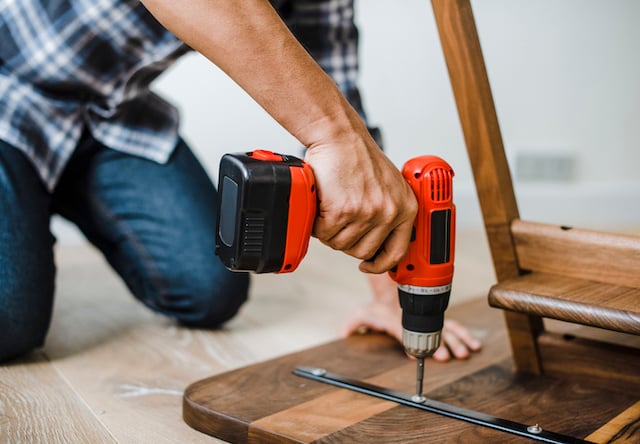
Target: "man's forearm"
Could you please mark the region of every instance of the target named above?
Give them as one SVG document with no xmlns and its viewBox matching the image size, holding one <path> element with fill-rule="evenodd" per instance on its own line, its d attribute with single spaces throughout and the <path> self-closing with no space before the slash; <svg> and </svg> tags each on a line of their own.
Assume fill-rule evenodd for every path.
<svg viewBox="0 0 640 444">
<path fill-rule="evenodd" d="M 223 70 L 263 107 L 266 111 L 305 146 L 311 147 L 329 137 L 337 139 L 351 132 L 353 128 L 363 124 L 330 78 L 316 63 L 294 37 L 267 0 L 194 0 L 177 4 L 172 0 L 143 0 L 144 4 L 157 19 L 183 41 L 202 54 Z"/>
<path fill-rule="evenodd" d="M 406 252 L 417 207 L 414 195 L 398 170 L 380 150 L 366 130 L 364 123 L 330 78 L 301 46 L 269 3 L 265 0 L 191 0 L 176 6 L 174 0 L 141 0 L 153 15 L 179 38 L 220 67 L 288 131 L 308 148 L 305 159 L 314 169 L 318 197 L 320 204 L 314 226 L 314 234 L 327 245 L 363 260 L 360 270 L 378 273 L 392 268 Z"/>
</svg>

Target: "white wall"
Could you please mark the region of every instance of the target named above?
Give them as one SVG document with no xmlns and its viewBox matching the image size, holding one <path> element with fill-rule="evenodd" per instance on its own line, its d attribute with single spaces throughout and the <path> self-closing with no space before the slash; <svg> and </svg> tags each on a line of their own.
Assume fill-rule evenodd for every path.
<svg viewBox="0 0 640 444">
<path fill-rule="evenodd" d="M 640 15 L 640 2 L 633 0 L 478 0 L 472 2 L 508 157 L 513 160 L 519 152 L 559 151 L 576 155 L 576 181 L 568 184 L 515 183 L 522 216 L 544 221 L 587 226 L 640 225 L 640 29 L 637 25 Z M 391 3 L 387 0 L 360 0 L 358 13 L 362 34 L 362 83 L 371 117 L 385 128 L 388 153 L 396 163 L 423 150 L 444 155 L 457 171 L 456 187 L 460 212 L 460 223 L 474 220 L 472 180 L 433 16 L 427 0 L 411 0 Z"/>
<path fill-rule="evenodd" d="M 580 179 L 593 179 L 591 175 L 605 168 L 625 180 L 639 180 L 636 168 L 640 162 L 640 127 L 637 123 L 640 105 L 640 3 L 634 0 L 616 1 L 594 0 L 478 0 L 472 2 L 507 150 L 511 151 L 526 147 L 556 147 L 579 151 L 584 156 L 580 166 Z M 362 35 L 362 81 L 370 111 L 375 120 L 382 122 L 387 130 L 389 142 L 410 147 L 416 145 L 416 140 L 458 148 L 462 143 L 444 63 L 431 10 L 425 0 L 405 0 L 390 7 L 390 0 L 363 0 L 358 3 Z M 606 147 L 611 149 L 609 156 L 602 153 Z"/>
<path fill-rule="evenodd" d="M 513 160 L 519 152 L 554 151 L 576 154 L 576 180 L 568 184 L 515 183 L 522 217 L 586 227 L 640 225 L 640 26 L 640 3 L 636 0 L 477 0 L 472 2 L 508 157 Z M 418 154 L 433 153 L 445 157 L 456 169 L 456 190 L 460 225 L 479 225 L 480 219 L 473 183 L 446 69 L 429 1 L 425 0 L 356 0 L 356 14 L 361 33 L 361 84 L 366 108 L 372 121 L 383 128 L 388 156 L 400 167 L 405 160 Z M 223 153 L 261 148 L 298 153 L 299 145 L 226 76 L 196 53 L 187 56 L 156 83 L 156 89 L 177 104 L 183 115 L 182 131 L 215 179 L 219 158 Z"/>
</svg>

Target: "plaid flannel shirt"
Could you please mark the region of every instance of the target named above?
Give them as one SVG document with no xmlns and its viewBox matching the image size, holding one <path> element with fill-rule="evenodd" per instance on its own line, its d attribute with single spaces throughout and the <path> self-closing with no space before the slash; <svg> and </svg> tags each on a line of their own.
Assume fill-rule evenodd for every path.
<svg viewBox="0 0 640 444">
<path fill-rule="evenodd" d="M 23 151 L 32 162 L 47 188 L 53 190 L 83 131 L 88 129 L 95 139 L 110 148 L 165 163 L 177 143 L 179 122 L 177 109 L 149 90 L 152 81 L 189 49 L 184 44 L 155 20 L 138 0 L 0 0 L 0 139 Z M 357 63 L 357 32 L 353 20 L 353 0 L 272 0 L 273 4 L 293 32 L 317 61 L 333 78 L 343 92 L 364 118 L 356 85 Z"/>
</svg>

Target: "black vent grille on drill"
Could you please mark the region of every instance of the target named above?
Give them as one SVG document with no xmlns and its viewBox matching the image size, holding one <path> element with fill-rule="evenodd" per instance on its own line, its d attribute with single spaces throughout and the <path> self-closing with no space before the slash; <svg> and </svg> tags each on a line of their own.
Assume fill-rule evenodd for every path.
<svg viewBox="0 0 640 444">
<path fill-rule="evenodd" d="M 431 178 L 431 200 L 434 202 L 446 202 L 450 200 L 452 195 L 452 171 L 447 169 L 439 168 L 433 169 L 430 174 Z"/>
</svg>

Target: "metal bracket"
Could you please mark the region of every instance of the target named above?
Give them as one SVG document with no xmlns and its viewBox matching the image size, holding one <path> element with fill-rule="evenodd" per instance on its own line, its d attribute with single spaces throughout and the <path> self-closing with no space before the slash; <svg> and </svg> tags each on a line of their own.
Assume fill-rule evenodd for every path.
<svg viewBox="0 0 640 444">
<path fill-rule="evenodd" d="M 360 381 L 316 367 L 301 366 L 294 369 L 294 374 L 309 379 L 339 387 L 344 388 L 411 407 L 463 421 L 547 443 L 560 444 L 586 444 L 590 442 L 581 439 L 544 430 L 538 424 L 528 425 L 494 417 L 490 415 L 459 407 L 423 397 L 419 397 Z"/>
</svg>

